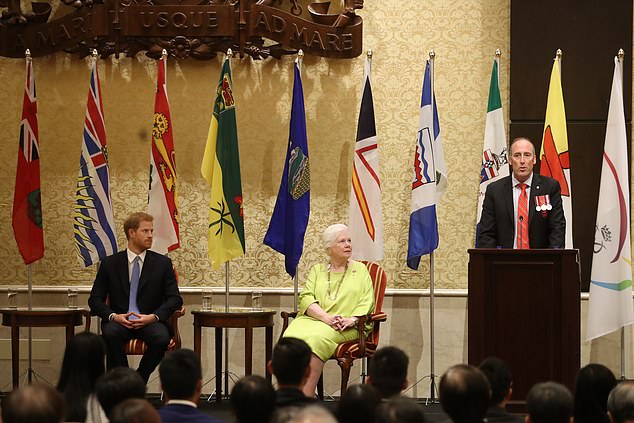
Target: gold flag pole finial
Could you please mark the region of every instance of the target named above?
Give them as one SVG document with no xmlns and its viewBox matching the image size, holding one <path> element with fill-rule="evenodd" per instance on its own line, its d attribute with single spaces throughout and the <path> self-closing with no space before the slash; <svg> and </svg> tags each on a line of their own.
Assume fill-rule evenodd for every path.
<svg viewBox="0 0 634 423">
<path fill-rule="evenodd" d="M 368 49 L 367 54 L 367 58 L 370 60 L 372 60 L 373 55 L 373 51 L 370 49 Z"/>
<path fill-rule="evenodd" d="M 298 65 L 299 70 L 301 73 L 302 68 L 304 53 L 302 49 L 300 49 L 297 54 L 297 58 L 296 61 Z"/>
<path fill-rule="evenodd" d="M 501 51 L 498 47 L 495 52 L 496 59 L 497 58 L 499 59 L 501 55 Z"/>
<path fill-rule="evenodd" d="M 432 49 L 431 51 L 430 49 L 429 56 L 431 60 L 434 60 L 435 59 L 435 55 L 436 55 L 435 51 Z"/>
<path fill-rule="evenodd" d="M 563 53 L 561 49 L 557 49 L 556 54 L 556 58 L 557 60 L 561 60 Z"/>
<path fill-rule="evenodd" d="M 226 54 L 229 59 L 231 59 L 233 57 L 233 53 L 231 48 L 228 49 Z"/>
<path fill-rule="evenodd" d="M 31 59 L 31 54 L 30 49 L 26 49 L 25 52 L 25 58 L 30 59 Z"/>
<path fill-rule="evenodd" d="M 98 57 L 98 53 L 96 49 L 93 49 L 92 52 L 92 54 L 91 54 L 94 59 L 96 59 Z"/>
<path fill-rule="evenodd" d="M 166 59 L 166 58 L 168 54 L 166 49 L 163 49 L 162 52 L 162 59 Z"/>
<path fill-rule="evenodd" d="M 622 48 L 620 49 L 619 50 L 617 54 L 619 61 L 623 61 L 625 53 L 623 49 Z"/>
</svg>

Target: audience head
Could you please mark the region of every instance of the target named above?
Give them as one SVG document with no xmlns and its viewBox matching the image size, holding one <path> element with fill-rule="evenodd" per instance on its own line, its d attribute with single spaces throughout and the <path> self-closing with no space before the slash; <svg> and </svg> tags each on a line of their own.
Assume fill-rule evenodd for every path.
<svg viewBox="0 0 634 423">
<path fill-rule="evenodd" d="M 53 388 L 42 384 L 32 384 L 12 391 L 2 402 L 2 409 L 1 414 L 3 423 L 59 423 L 64 421 L 65 412 L 64 405 L 64 401 L 60 393 Z"/>
<path fill-rule="evenodd" d="M 106 351 L 106 347 L 102 337 L 96 334 L 87 331 L 75 335 L 66 346 L 57 388 L 63 395 L 66 405 L 66 421 L 84 421 L 86 417 L 86 405 L 88 397 L 94 392 L 96 380 L 105 373 L 105 366 L 104 362 Z"/>
<path fill-rule="evenodd" d="M 527 419 L 527 423 L 566 423 L 571 422 L 572 411 L 573 407 L 573 398 L 571 393 L 565 386 L 555 382 L 539 383 L 533 386 L 528 393 L 526 401 L 528 414 Z"/>
<path fill-rule="evenodd" d="M 300 387 L 303 383 L 308 373 L 312 351 L 306 342 L 296 338 L 286 337 L 279 340 L 272 353 L 272 358 L 269 364 L 269 369 L 276 378 L 279 386 L 287 386 Z"/>
<path fill-rule="evenodd" d="M 512 375 L 507 363 L 496 357 L 488 357 L 479 366 L 479 368 L 485 375 L 489 383 L 491 390 L 491 394 L 490 405 L 497 405 L 503 407 L 510 398 L 512 391 Z"/>
<path fill-rule="evenodd" d="M 392 396 L 397 395 L 407 386 L 407 372 L 409 361 L 408 356 L 399 348 L 392 346 L 389 346 L 378 349 L 369 362 L 368 377 L 368 383 L 375 387 L 383 398 L 388 398 Z"/>
<path fill-rule="evenodd" d="M 231 404 L 233 413 L 237 423 L 267 423 L 269 420 L 275 408 L 275 391 L 269 382 L 261 376 L 255 375 L 251 375 L 242 378 L 235 384 L 231 392 Z"/>
<path fill-rule="evenodd" d="M 574 401 L 574 419 L 575 423 L 605 423 L 609 422 L 609 418 L 607 414 L 607 401 L 610 391 L 615 387 L 617 382 L 615 377 L 611 370 L 600 364 L 593 363 L 586 366 L 579 370 L 576 379 Z"/>
<path fill-rule="evenodd" d="M 197 403 L 199 399 L 200 393 L 202 386 L 202 372 L 200 360 L 194 351 L 182 348 L 166 355 L 161 362 L 159 368 L 159 374 L 162 388 L 169 399 L 189 400 Z"/>
<path fill-rule="evenodd" d="M 398 396 L 400 397 L 394 397 L 380 404 L 377 408 L 376 416 L 374 422 L 377 423 L 424 423 L 425 421 L 423 410 L 416 402 L 408 398 Z"/>
<path fill-rule="evenodd" d="M 473 366 L 463 364 L 459 364 L 449 368 L 441 378 L 439 386 L 439 391 L 440 401 L 442 408 L 451 418 L 454 423 L 468 423 L 481 422 L 488 408 L 490 397 L 490 387 L 484 374 L 477 368 Z"/>
<path fill-rule="evenodd" d="M 337 405 L 336 414 L 338 422 L 353 423 L 363 423 L 372 422 L 374 418 L 376 409 L 381 401 L 381 398 L 378 392 L 372 385 L 364 384 L 357 384 L 348 387 L 341 397 Z"/>
<path fill-rule="evenodd" d="M 337 423 L 337 419 L 324 407 L 319 405 L 309 405 L 299 410 L 295 417 L 290 421 L 293 423 Z"/>
<path fill-rule="evenodd" d="M 614 387 L 608 396 L 607 407 L 611 423 L 634 423 L 634 382 L 628 381 L 626 382 L 621 382 Z"/>
<path fill-rule="evenodd" d="M 109 418 L 112 411 L 115 406 L 127 399 L 134 398 L 144 399 L 146 388 L 145 383 L 141 376 L 135 371 L 129 368 L 123 367 L 118 367 L 101 376 L 97 381 L 95 387 L 95 391 L 98 399 L 104 411 Z"/>
<path fill-rule="evenodd" d="M 143 399 L 134 398 L 132 399 L 127 399 L 114 407 L 111 413 L 110 423 L 161 423 L 161 420 L 156 410 L 147 400 Z"/>
</svg>

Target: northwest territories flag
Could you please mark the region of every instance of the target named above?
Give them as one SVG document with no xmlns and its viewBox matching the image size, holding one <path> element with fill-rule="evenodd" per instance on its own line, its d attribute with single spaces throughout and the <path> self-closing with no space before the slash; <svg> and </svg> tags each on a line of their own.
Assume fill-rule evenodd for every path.
<svg viewBox="0 0 634 423">
<path fill-rule="evenodd" d="M 442 197 L 447 188 L 447 173 L 442 146 L 439 122 L 435 98 L 432 88 L 432 75 L 429 61 L 427 61 L 423 84 L 419 122 L 419 128 L 416 139 L 410 221 L 407 266 L 415 270 L 419 268 L 420 256 L 432 253 L 438 246 L 439 241 L 436 209 L 436 205 Z"/>
<path fill-rule="evenodd" d="M 624 111 L 623 94 L 622 63 L 615 57 L 615 64 L 606 130 L 595 233 L 587 323 L 586 339 L 591 340 L 616 330 L 634 322 L 634 304 L 632 298 L 632 281 L 630 227 L 630 198 L 628 186 L 628 174 L 627 136 Z"/>
<path fill-rule="evenodd" d="M 77 177 L 76 200 L 74 211 L 74 238 L 76 251 L 80 259 L 86 267 L 116 252 L 117 246 L 114 230 L 114 222 L 111 198 L 105 127 L 99 78 L 95 59 L 92 67 L 88 95 L 79 172 Z"/>
</svg>

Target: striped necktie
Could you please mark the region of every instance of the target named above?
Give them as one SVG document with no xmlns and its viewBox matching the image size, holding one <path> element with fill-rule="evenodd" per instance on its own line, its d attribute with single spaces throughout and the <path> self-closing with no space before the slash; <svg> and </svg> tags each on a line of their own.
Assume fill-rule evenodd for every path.
<svg viewBox="0 0 634 423">
<path fill-rule="evenodd" d="M 522 191 L 520 195 L 518 200 L 517 233 L 517 249 L 529 249 L 528 218 L 528 198 L 526 190 L 527 184 L 523 183 L 519 183 L 518 186 Z"/>
</svg>

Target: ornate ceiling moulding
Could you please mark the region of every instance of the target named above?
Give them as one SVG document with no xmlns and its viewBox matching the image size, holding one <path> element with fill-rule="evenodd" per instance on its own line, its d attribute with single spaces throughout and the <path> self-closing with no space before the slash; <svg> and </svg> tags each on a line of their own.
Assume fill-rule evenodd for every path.
<svg viewBox="0 0 634 423">
<path fill-rule="evenodd" d="M 142 50 L 150 57 L 159 58 L 163 49 L 176 58 L 210 59 L 230 48 L 242 55 L 249 55 L 257 60 L 272 56 L 279 59 L 286 54 L 293 54 L 302 48 L 306 54 L 335 58 L 353 58 L 362 54 L 362 19 L 354 11 L 363 7 L 363 0 L 204 0 L 107 0 L 95 3 L 91 0 L 64 0 L 60 3 L 31 2 L 32 11 L 26 12 L 21 9 L 20 0 L 0 0 L 0 7 L 5 7 L 0 18 L 0 57 L 24 57 L 24 51 L 29 48 L 33 57 L 48 55 L 60 51 L 74 52 L 84 58 L 95 48 L 102 57 L 123 54 L 131 56 Z"/>
</svg>

